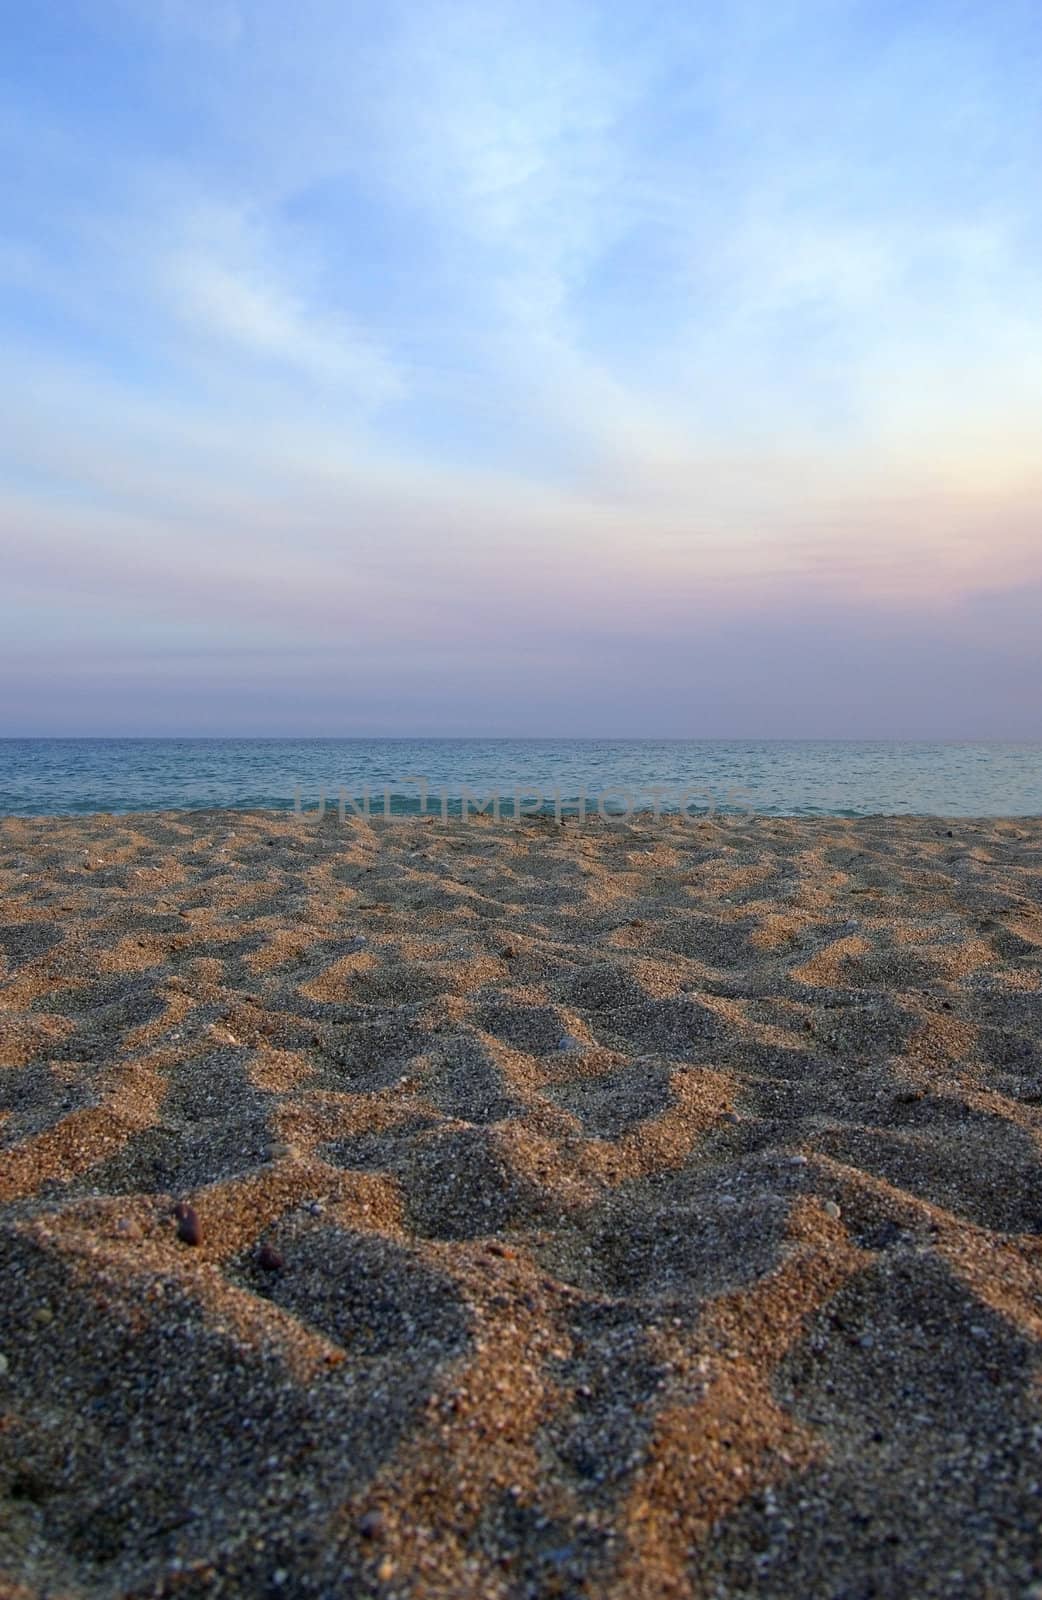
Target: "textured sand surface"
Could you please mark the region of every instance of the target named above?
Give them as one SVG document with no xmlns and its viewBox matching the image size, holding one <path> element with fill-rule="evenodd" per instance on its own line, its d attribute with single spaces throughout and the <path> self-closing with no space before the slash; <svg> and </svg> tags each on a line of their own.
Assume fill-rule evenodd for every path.
<svg viewBox="0 0 1042 1600">
<path fill-rule="evenodd" d="M 0 822 L 0 1594 L 23 1597 L 300 1596 L 1018 1596 L 1042 1596 L 1042 823 L 915 820 L 471 824 L 212 813 Z"/>
</svg>

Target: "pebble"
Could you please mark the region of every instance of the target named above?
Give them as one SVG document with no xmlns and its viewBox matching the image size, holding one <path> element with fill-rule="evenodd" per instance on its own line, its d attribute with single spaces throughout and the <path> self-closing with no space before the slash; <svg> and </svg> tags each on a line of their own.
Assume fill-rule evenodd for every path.
<svg viewBox="0 0 1042 1600">
<path fill-rule="evenodd" d="M 9 1366 L 8 1358 L 0 1351 L 0 1377 L 4 1376 L 7 1373 Z"/>
<path fill-rule="evenodd" d="M 380 1537 L 384 1529 L 384 1521 L 380 1513 L 376 1511 L 369 1511 L 362 1516 L 358 1525 L 359 1532 L 364 1539 L 371 1540 Z"/>
<path fill-rule="evenodd" d="M 41 1306 L 34 1311 L 33 1316 L 33 1321 L 40 1326 L 46 1326 L 50 1324 L 54 1321 L 54 1314 L 49 1306 Z"/>
<path fill-rule="evenodd" d="M 276 1272 L 282 1270 L 285 1264 L 282 1255 L 271 1245 L 265 1244 L 257 1251 L 257 1263 L 261 1269 L 267 1272 Z"/>
<path fill-rule="evenodd" d="M 180 1203 L 174 1212 L 178 1219 L 177 1236 L 180 1241 L 190 1246 L 199 1246 L 201 1239 L 201 1230 L 198 1216 L 193 1207 L 185 1203 Z"/>
<path fill-rule="evenodd" d="M 823 1208 L 826 1215 L 833 1219 L 838 1219 L 841 1215 L 840 1207 L 833 1200 L 828 1200 L 824 1202 Z"/>
</svg>

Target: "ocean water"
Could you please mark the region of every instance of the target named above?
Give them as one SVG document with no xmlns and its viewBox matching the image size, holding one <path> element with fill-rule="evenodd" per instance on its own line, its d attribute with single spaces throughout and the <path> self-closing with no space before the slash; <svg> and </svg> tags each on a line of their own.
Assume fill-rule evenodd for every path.
<svg viewBox="0 0 1042 1600">
<path fill-rule="evenodd" d="M 923 814 L 965 816 L 1042 814 L 1042 743 L 662 740 L 354 739 L 0 739 L 0 814 L 30 815 L 216 808 L 318 809 L 322 795 L 334 809 L 342 792 L 346 807 L 401 814 L 425 810 L 452 815 L 498 796 L 501 815 L 513 815 L 514 808 L 572 815 L 647 809 L 805 815 Z"/>
</svg>

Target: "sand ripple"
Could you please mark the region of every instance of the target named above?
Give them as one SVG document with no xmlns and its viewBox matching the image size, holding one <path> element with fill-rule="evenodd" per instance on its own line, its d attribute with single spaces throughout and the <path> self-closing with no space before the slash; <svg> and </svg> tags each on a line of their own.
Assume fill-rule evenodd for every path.
<svg viewBox="0 0 1042 1600">
<path fill-rule="evenodd" d="M 1042 1595 L 1042 825 L 1035 822 L 756 820 L 522 826 L 212 813 L 0 822 L 0 1594 L 85 1600 L 175 1595 L 522 1597 Z"/>
</svg>

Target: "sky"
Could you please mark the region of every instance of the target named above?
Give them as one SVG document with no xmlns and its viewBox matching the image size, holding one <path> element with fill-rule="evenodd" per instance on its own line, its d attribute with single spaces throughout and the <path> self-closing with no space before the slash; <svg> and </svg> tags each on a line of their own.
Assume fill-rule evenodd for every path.
<svg viewBox="0 0 1042 1600">
<path fill-rule="evenodd" d="M 67 0 L 54 6 L 0 2 L 0 734 L 1042 738 L 1042 9 L 1036 0 L 660 0 L 366 0 Z"/>
</svg>

